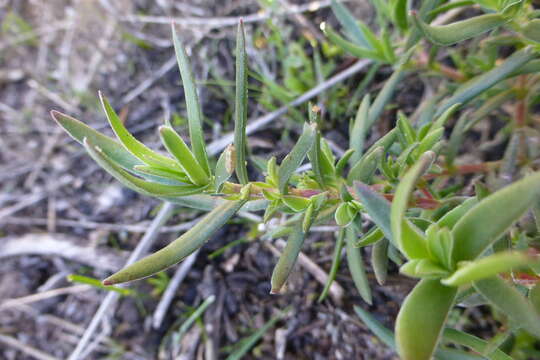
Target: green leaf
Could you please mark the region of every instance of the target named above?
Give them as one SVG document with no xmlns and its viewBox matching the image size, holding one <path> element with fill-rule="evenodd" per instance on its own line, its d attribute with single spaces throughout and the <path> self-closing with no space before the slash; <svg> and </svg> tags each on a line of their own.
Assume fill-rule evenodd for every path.
<svg viewBox="0 0 540 360">
<path fill-rule="evenodd" d="M 533 307 L 519 291 L 497 276 L 481 280 L 474 283 L 474 288 L 494 306 L 512 319 L 514 323 L 525 329 L 535 336 L 540 337 L 540 318 Z"/>
<path fill-rule="evenodd" d="M 243 205 L 247 202 L 249 193 L 249 186 L 242 189 L 242 199 L 234 201 L 227 201 L 218 206 L 211 211 L 195 225 L 177 239 L 165 247 L 154 253 L 130 265 L 109 277 L 103 281 L 103 285 L 112 285 L 140 279 L 150 276 L 171 266 L 181 261 L 199 248 L 211 238 L 217 230 L 226 224 L 228 220 L 238 212 Z"/>
<path fill-rule="evenodd" d="M 120 119 L 106 98 L 100 92 L 99 94 L 100 99 L 110 125 L 117 137 L 127 150 L 147 164 L 152 166 L 175 169 L 180 171 L 182 170 L 174 160 L 159 154 L 150 149 L 133 137 L 125 127 Z"/>
<path fill-rule="evenodd" d="M 380 228 L 379 228 L 375 226 L 362 237 L 360 239 L 355 245 L 357 247 L 362 247 L 370 245 L 375 244 L 383 239 L 384 239 L 384 235 Z"/>
<path fill-rule="evenodd" d="M 423 258 L 427 257 L 427 250 L 426 245 L 421 236 L 416 236 L 415 228 L 409 229 L 405 228 L 406 223 L 405 218 L 405 214 L 408 207 L 410 195 L 413 191 L 417 181 L 430 167 L 437 155 L 430 151 L 423 154 L 416 164 L 410 168 L 401 180 L 395 192 L 391 210 L 391 231 L 397 244 L 399 249 L 409 258 Z"/>
<path fill-rule="evenodd" d="M 528 296 L 530 302 L 534 308 L 535 308 L 536 312 L 540 314 L 540 283 L 538 283 L 531 289 L 530 290 Z"/>
<path fill-rule="evenodd" d="M 288 238 L 287 243 L 273 271 L 271 279 L 271 294 L 275 294 L 279 293 L 289 276 L 296 262 L 305 238 L 305 233 L 301 230 L 301 224 L 294 227 Z"/>
<path fill-rule="evenodd" d="M 202 127 L 203 120 L 195 82 L 186 52 L 177 34 L 173 23 L 172 25 L 172 34 L 176 57 L 183 85 L 187 112 L 189 131 L 191 144 L 195 158 L 203 168 L 208 175 L 210 175 L 210 169 Z"/>
<path fill-rule="evenodd" d="M 381 195 L 363 183 L 355 181 L 351 192 L 354 197 L 361 202 L 367 212 L 373 221 L 382 231 L 385 237 L 394 243 L 394 238 L 392 233 L 390 220 L 391 204 Z"/>
<path fill-rule="evenodd" d="M 515 268 L 519 268 L 527 265 L 533 262 L 532 258 L 523 253 L 510 251 L 508 252 L 500 252 L 471 262 L 467 262 L 459 267 L 450 277 L 441 280 L 442 283 L 448 286 L 461 286 L 489 277 L 491 277 L 500 273 L 507 272 Z"/>
<path fill-rule="evenodd" d="M 455 329 L 446 328 L 443 333 L 444 339 L 453 343 L 467 347 L 474 351 L 474 352 L 482 354 L 486 350 L 489 345 L 486 341 L 477 337 Z M 513 360 L 510 356 L 497 348 L 489 357 L 490 360 Z"/>
<path fill-rule="evenodd" d="M 382 324 L 369 312 L 363 309 L 358 306 L 353 306 L 356 313 L 368 328 L 385 344 L 390 348 L 396 350 L 396 346 L 395 342 L 394 335 L 391 330 L 387 328 Z"/>
<path fill-rule="evenodd" d="M 407 297 L 402 305 L 396 321 L 396 340 L 398 352 L 403 360 L 430 360 L 437 346 L 443 329 L 457 293 L 457 288 L 449 287 L 442 285 L 438 280 L 422 279 Z"/>
<path fill-rule="evenodd" d="M 241 184 L 247 184 L 249 180 L 247 170 L 247 161 L 246 157 L 247 153 L 247 138 L 246 134 L 248 98 L 247 75 L 248 71 L 247 66 L 247 57 L 245 47 L 245 39 L 243 23 L 241 20 L 237 29 L 236 50 L 236 82 L 235 113 L 234 144 L 237 152 L 236 169 L 236 175 Z"/>
<path fill-rule="evenodd" d="M 402 31 L 406 31 L 408 27 L 407 10 L 407 5 L 408 1 L 406 0 L 395 0 L 393 6 L 393 17 L 394 21 L 398 28 Z"/>
<path fill-rule="evenodd" d="M 353 279 L 354 283 L 362 298 L 367 303 L 371 305 L 372 303 L 372 296 L 367 277 L 363 260 L 362 259 L 361 249 L 355 247 L 356 237 L 356 231 L 353 225 L 345 228 L 345 236 L 347 260 L 349 270 Z"/>
<path fill-rule="evenodd" d="M 354 164 L 349 173 L 346 180 L 350 183 L 354 181 L 359 181 L 365 183 L 369 183 L 374 175 L 377 168 L 384 153 L 384 147 L 379 147 L 368 153 Z"/>
<path fill-rule="evenodd" d="M 361 46 L 369 49 L 370 46 L 363 32 L 362 28 L 359 27 L 357 21 L 347 8 L 342 4 L 336 0 L 332 0 L 331 5 L 332 10 L 336 17 L 347 33 L 351 38 L 353 40 Z"/>
<path fill-rule="evenodd" d="M 171 128 L 167 126 L 161 126 L 159 130 L 162 142 L 170 153 L 177 159 L 186 174 L 193 183 L 197 185 L 207 185 L 210 179 L 181 137 Z"/>
<path fill-rule="evenodd" d="M 289 154 L 283 160 L 279 168 L 279 182 L 278 187 L 281 193 L 286 193 L 286 188 L 291 176 L 302 163 L 307 154 L 313 145 L 316 135 L 316 124 L 307 125 L 307 122 L 304 126 L 302 134 Z"/>
<path fill-rule="evenodd" d="M 433 224 L 428 227 L 426 233 L 429 253 L 431 258 L 440 264 L 446 269 L 450 270 L 454 268 L 454 265 L 452 260 L 453 240 L 450 230 L 447 228 L 439 228 L 438 224 Z"/>
<path fill-rule="evenodd" d="M 457 222 L 452 231 L 455 242 L 453 257 L 454 261 L 473 260 L 481 254 L 502 235 L 506 232 L 509 227 L 522 216 L 525 211 L 531 206 L 540 194 L 540 172 L 536 172 L 498 191 L 484 199 L 473 207 Z"/>
<path fill-rule="evenodd" d="M 385 107 L 393 97 L 395 91 L 398 85 L 402 80 L 406 72 L 403 64 L 395 70 L 385 83 L 383 87 L 373 102 L 369 112 L 369 116 L 365 126 L 365 131 L 367 132 L 379 118 L 383 111 Z M 410 55 L 404 55 L 401 60 L 402 62 L 406 62 L 409 56 Z"/>
<path fill-rule="evenodd" d="M 336 44 L 336 45 L 352 55 L 361 59 L 364 58 L 370 59 L 381 62 L 386 62 L 386 60 L 382 54 L 380 54 L 376 51 L 363 47 L 357 45 L 344 39 L 327 24 L 323 23 L 321 27 L 324 33 L 332 43 Z"/>
<path fill-rule="evenodd" d="M 330 175 L 331 177 L 333 174 L 333 170 L 331 174 L 326 171 L 323 162 L 321 146 L 321 136 L 319 127 L 317 127 L 316 132 L 314 143 L 313 145 L 308 153 L 308 157 L 312 165 L 312 169 L 316 180 L 322 188 L 326 188 L 326 177 Z M 308 110 L 310 121 L 312 123 L 320 124 L 319 123 L 318 115 L 313 105 L 310 102 L 308 105 Z"/>
<path fill-rule="evenodd" d="M 147 165 L 134 165 L 133 172 L 151 182 L 156 182 L 168 185 L 178 185 L 190 183 L 190 179 L 183 173 L 170 170 L 172 169 L 158 168 Z"/>
<path fill-rule="evenodd" d="M 522 34 L 528 39 L 536 42 L 540 42 L 540 19 L 534 19 L 526 23 L 522 28 Z"/>
<path fill-rule="evenodd" d="M 324 287 L 318 299 L 318 302 L 322 302 L 326 297 L 333 282 L 336 277 L 341 261 L 341 255 L 345 242 L 345 228 L 340 228 L 338 234 L 334 248 L 334 251 L 332 263 L 328 277 Z"/>
<path fill-rule="evenodd" d="M 459 220 L 466 213 L 479 202 L 476 197 L 471 197 L 458 206 L 453 209 L 449 211 L 437 221 L 437 225 L 441 228 L 447 227 L 448 229 L 452 229 Z"/>
<path fill-rule="evenodd" d="M 531 47 L 527 47 L 515 52 L 500 65 L 487 72 L 475 77 L 459 87 L 452 96 L 439 106 L 435 115 L 437 117 L 456 104 L 461 103 L 466 103 L 478 95 L 506 78 L 524 65 L 536 56 L 535 53 Z"/>
<path fill-rule="evenodd" d="M 463 41 L 482 34 L 498 27 L 506 23 L 509 19 L 499 14 L 487 14 L 478 16 L 446 25 L 436 26 L 431 26 L 420 20 L 415 12 L 412 12 L 412 17 L 413 21 L 417 27 L 430 41 L 438 45 L 447 46 Z"/>
<path fill-rule="evenodd" d="M 337 225 L 340 226 L 346 226 L 351 223 L 351 222 L 354 218 L 356 216 L 356 212 L 352 212 L 351 208 L 347 202 L 344 202 L 340 204 L 336 210 L 335 215 L 335 220 Z"/>
<path fill-rule="evenodd" d="M 282 200 L 284 204 L 292 210 L 296 212 L 301 212 L 305 211 L 310 204 L 310 200 L 304 197 L 290 195 L 282 196 Z"/>
<path fill-rule="evenodd" d="M 83 140 L 86 138 L 93 144 L 97 146 L 111 159 L 120 166 L 126 169 L 133 169 L 136 165 L 144 165 L 138 158 L 134 156 L 119 143 L 111 138 L 100 133 L 78 120 L 60 112 L 53 110 L 51 113 L 52 118 L 75 140 L 81 144 L 83 144 Z"/>
<path fill-rule="evenodd" d="M 338 176 L 342 176 L 343 171 L 348 162 L 352 155 L 356 152 L 352 149 L 348 149 L 343 155 L 336 164 L 335 169 L 337 177 Z"/>
<path fill-rule="evenodd" d="M 388 270 L 388 256 L 387 254 L 389 243 L 388 239 L 383 239 L 375 243 L 372 249 L 371 256 L 371 262 L 376 279 L 379 284 L 383 286 L 386 281 Z"/>
<path fill-rule="evenodd" d="M 223 184 L 231 177 L 233 173 L 235 168 L 236 156 L 235 148 L 233 144 L 229 144 L 222 153 L 219 158 L 216 164 L 215 173 L 215 187 L 217 192 L 219 192 Z"/>
<path fill-rule="evenodd" d="M 350 136 L 350 143 L 349 147 L 355 151 L 350 160 L 351 165 L 352 165 L 358 162 L 362 156 L 363 153 L 364 141 L 367 135 L 367 131 L 366 124 L 368 119 L 370 103 L 370 97 L 367 93 L 362 100 L 355 117 L 351 131 Z"/>
<path fill-rule="evenodd" d="M 206 186 L 184 185 L 165 185 L 158 183 L 151 183 L 138 178 L 130 174 L 124 170 L 107 156 L 100 148 L 92 144 L 89 139 L 82 140 L 85 148 L 91 157 L 102 167 L 125 186 L 135 191 L 148 196 L 169 197 L 173 197 L 189 195 L 199 193 L 203 191 Z"/>
</svg>

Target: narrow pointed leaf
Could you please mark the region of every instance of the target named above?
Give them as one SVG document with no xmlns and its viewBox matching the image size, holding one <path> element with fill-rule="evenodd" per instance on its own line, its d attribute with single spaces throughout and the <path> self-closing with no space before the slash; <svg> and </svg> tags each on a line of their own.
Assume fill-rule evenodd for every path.
<svg viewBox="0 0 540 360">
<path fill-rule="evenodd" d="M 388 79 L 370 107 L 369 116 L 365 127 L 365 131 L 368 131 L 374 123 L 378 120 L 384 109 L 389 102 L 393 97 L 395 91 L 398 85 L 402 80 L 406 72 L 403 65 L 397 68 Z M 409 55 L 405 55 L 400 61 L 406 62 Z"/>
<path fill-rule="evenodd" d="M 381 195 L 365 184 L 355 181 L 353 187 L 352 194 L 357 200 L 361 202 L 365 209 L 372 219 L 375 224 L 381 229 L 385 237 L 394 243 L 394 238 L 392 233 L 390 220 L 391 204 Z"/>
<path fill-rule="evenodd" d="M 76 119 L 60 112 L 52 110 L 51 115 L 53 118 L 73 139 L 82 144 L 84 139 L 87 138 L 89 142 L 97 146 L 111 159 L 120 166 L 126 169 L 131 169 L 135 166 L 144 164 L 143 162 L 128 151 L 118 142 L 111 138 L 102 134 Z"/>
<path fill-rule="evenodd" d="M 99 92 L 100 99 L 110 125 L 117 137 L 127 150 L 140 159 L 152 166 L 169 168 L 181 170 L 174 160 L 162 155 L 161 155 L 150 149 L 145 145 L 133 137 L 125 127 L 119 117 L 105 97 Z"/>
<path fill-rule="evenodd" d="M 172 34 L 176 57 L 183 85 L 186 104 L 188 122 L 191 144 L 195 158 L 203 168 L 208 175 L 210 175 L 210 170 L 204 137 L 202 127 L 203 120 L 195 82 L 186 52 L 177 34 L 173 23 L 172 25 Z"/>
<path fill-rule="evenodd" d="M 343 38 L 336 32 L 327 24 L 323 24 L 322 29 L 324 33 L 328 38 L 331 42 L 335 44 L 350 54 L 361 59 L 365 58 L 381 62 L 385 62 L 385 59 L 382 55 L 375 51 L 365 47 L 359 46 Z"/>
<path fill-rule="evenodd" d="M 475 259 L 502 235 L 506 232 L 511 225 L 518 220 L 540 195 L 540 171 L 522 179 L 492 194 L 474 206 L 457 222 L 452 231 L 455 242 L 453 257 L 455 261 L 470 260 Z"/>
<path fill-rule="evenodd" d="M 247 195 L 244 199 L 233 201 L 227 201 L 218 206 L 210 212 L 193 227 L 177 239 L 162 249 L 140 260 L 112 275 L 102 282 L 106 285 L 111 285 L 141 279 L 150 276 L 171 266 L 181 261 L 199 248 L 211 238 L 217 230 L 221 228 L 247 201 Z"/>
<path fill-rule="evenodd" d="M 301 230 L 301 225 L 297 225 L 292 231 L 287 239 L 287 243 L 273 271 L 271 279 L 271 294 L 278 294 L 287 280 L 296 262 L 305 238 L 305 233 Z"/>
<path fill-rule="evenodd" d="M 356 313 L 368 328 L 385 344 L 391 349 L 396 350 L 396 345 L 394 336 L 393 332 L 382 324 L 369 312 L 363 309 L 358 306 L 353 306 Z"/>
<path fill-rule="evenodd" d="M 246 157 L 247 151 L 247 138 L 246 134 L 247 118 L 248 95 L 247 80 L 248 69 L 247 68 L 247 57 L 245 47 L 245 39 L 243 23 L 241 20 L 237 29 L 236 48 L 236 78 L 235 115 L 234 144 L 237 152 L 236 171 L 236 175 L 241 184 L 248 184 L 247 161 Z"/>
<path fill-rule="evenodd" d="M 170 185 L 181 185 L 180 182 L 185 184 L 190 182 L 189 178 L 185 174 L 180 172 L 172 171 L 169 169 L 162 168 L 158 168 L 147 165 L 135 165 L 133 171 L 138 175 L 143 177 L 151 182 L 159 182 Z"/>
<path fill-rule="evenodd" d="M 279 182 L 278 187 L 281 193 L 285 193 L 287 185 L 291 176 L 300 166 L 313 145 L 316 135 L 316 124 L 307 125 L 309 124 L 304 124 L 303 132 L 291 151 L 283 160 L 279 168 Z"/>
<path fill-rule="evenodd" d="M 314 143 L 309 152 L 308 153 L 308 157 L 312 165 L 312 169 L 314 174 L 315 179 L 321 187 L 326 188 L 326 173 L 324 165 L 322 162 L 323 160 L 322 156 L 321 143 L 321 136 L 319 127 L 317 127 Z M 308 105 L 308 111 L 311 123 L 319 123 L 318 116 L 317 112 L 315 110 L 313 105 L 310 102 Z"/>
<path fill-rule="evenodd" d="M 499 14 L 487 14 L 478 16 L 446 25 L 436 26 L 430 26 L 419 19 L 416 13 L 412 13 L 412 18 L 415 24 L 430 41 L 438 45 L 446 46 L 454 44 L 482 34 L 488 31 L 498 27 L 506 23 L 509 19 Z"/>
<path fill-rule="evenodd" d="M 474 288 L 494 306 L 508 316 L 517 324 L 528 331 L 535 336 L 540 337 L 540 318 L 531 304 L 517 289 L 507 283 L 497 275 L 490 278 L 481 280 L 474 283 Z"/>
<path fill-rule="evenodd" d="M 393 12 L 393 17 L 396 24 L 401 31 L 403 31 L 407 30 L 408 26 L 407 11 L 407 5 L 408 1 L 406 0 L 396 0 L 394 1 Z"/>
<path fill-rule="evenodd" d="M 323 301 L 326 297 L 335 278 L 339 269 L 341 262 L 342 249 L 343 249 L 345 242 L 345 229 L 340 227 L 334 248 L 334 251 L 332 263 L 328 277 L 324 287 L 318 299 L 319 302 Z"/>
<path fill-rule="evenodd" d="M 167 126 L 161 126 L 159 130 L 162 142 L 170 153 L 175 157 L 186 174 L 193 183 L 197 185 L 206 185 L 209 181 L 209 177 L 193 155 L 191 151 L 180 136 L 171 128 Z"/>
<path fill-rule="evenodd" d="M 489 343 L 484 340 L 477 337 L 463 332 L 455 329 L 446 328 L 443 333 L 445 340 L 467 347 L 474 351 L 474 352 L 482 354 L 489 347 Z M 512 358 L 508 355 L 499 349 L 495 349 L 495 351 L 489 356 L 489 360 L 512 360 Z"/>
<path fill-rule="evenodd" d="M 383 147 L 379 147 L 368 153 L 354 164 L 349 173 L 347 177 L 348 182 L 359 181 L 365 183 L 370 183 L 374 174 L 378 167 L 381 159 L 384 153 Z"/>
<path fill-rule="evenodd" d="M 402 305 L 396 321 L 396 340 L 398 352 L 403 360 L 430 360 L 437 346 L 443 329 L 457 293 L 457 288 L 449 287 L 442 285 L 438 280 L 422 279 L 407 297 Z"/>
<path fill-rule="evenodd" d="M 456 104 L 460 103 L 464 104 L 474 98 L 479 94 L 505 79 L 514 72 L 519 69 L 536 56 L 536 55 L 532 48 L 527 47 L 515 52 L 500 65 L 487 72 L 475 77 L 459 87 L 453 95 L 442 104 L 439 106 L 435 115 L 437 117 L 441 115 L 448 109 Z"/>
<path fill-rule="evenodd" d="M 500 252 L 465 264 L 458 269 L 448 278 L 441 280 L 442 283 L 449 286 L 461 286 L 486 278 L 491 277 L 500 273 L 507 272 L 515 268 L 520 268 L 532 263 L 535 260 L 523 253 L 517 252 Z"/>
<path fill-rule="evenodd" d="M 367 135 L 366 133 L 367 131 L 366 125 L 368 120 L 370 103 L 370 98 L 369 94 L 364 96 L 356 114 L 353 125 L 351 130 L 349 147 L 355 151 L 350 160 L 351 165 L 353 165 L 359 161 L 363 153 L 364 141 Z"/>
<path fill-rule="evenodd" d="M 427 256 L 427 250 L 424 243 L 417 241 L 419 238 L 415 236 L 409 236 L 416 234 L 404 228 L 405 220 L 405 213 L 408 207 L 410 195 L 413 191 L 417 181 L 429 168 L 435 159 L 435 154 L 431 151 L 423 154 L 417 163 L 404 175 L 399 184 L 394 195 L 391 212 L 391 231 L 399 248 L 404 254 L 410 258 L 422 258 Z"/>
<path fill-rule="evenodd" d="M 348 267 L 356 287 L 362 299 L 371 305 L 372 303 L 372 296 L 371 291 L 367 277 L 365 268 L 360 248 L 355 248 L 356 237 L 356 233 L 354 226 L 345 227 L 345 238 L 347 258 Z"/>
<path fill-rule="evenodd" d="M 441 228 L 447 227 L 448 229 L 452 229 L 462 216 L 478 203 L 477 197 L 471 197 L 458 206 L 448 212 L 442 217 L 437 221 L 437 225 Z"/>
<path fill-rule="evenodd" d="M 233 173 L 235 168 L 236 158 L 236 153 L 235 148 L 233 144 L 229 144 L 222 153 L 219 158 L 216 165 L 215 172 L 215 185 L 216 191 L 220 191 L 223 184 L 231 177 Z"/>
<path fill-rule="evenodd" d="M 381 286 L 385 284 L 388 273 L 388 255 L 387 255 L 389 243 L 388 239 L 383 239 L 379 241 L 373 246 L 371 256 L 371 262 L 375 276 L 377 281 Z"/>
<path fill-rule="evenodd" d="M 136 177 L 130 174 L 115 163 L 99 148 L 90 143 L 90 140 L 84 139 L 84 145 L 86 150 L 94 160 L 110 174 L 124 185 L 129 188 L 144 195 L 162 197 L 175 197 L 189 195 L 199 193 L 203 191 L 205 187 L 203 186 L 189 185 L 167 185 L 156 183 L 151 183 Z"/>
<path fill-rule="evenodd" d="M 369 49 L 370 46 L 362 30 L 358 25 L 357 21 L 348 9 L 340 2 L 336 0 L 332 0 L 331 5 L 332 10 L 338 20 L 350 37 L 354 41 L 361 46 Z"/>
</svg>

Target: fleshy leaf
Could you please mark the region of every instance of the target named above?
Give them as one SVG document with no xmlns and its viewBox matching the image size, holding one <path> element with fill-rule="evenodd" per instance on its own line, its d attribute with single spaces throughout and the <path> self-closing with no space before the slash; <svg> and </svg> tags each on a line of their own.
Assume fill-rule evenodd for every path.
<svg viewBox="0 0 540 360">
<path fill-rule="evenodd" d="M 366 124 L 368 120 L 370 104 L 370 98 L 369 94 L 366 94 L 363 99 L 357 111 L 351 130 L 349 144 L 350 149 L 353 149 L 355 152 L 350 159 L 351 166 L 352 165 L 358 162 L 362 156 L 363 153 L 364 141 L 367 135 L 367 131 Z"/>
<path fill-rule="evenodd" d="M 449 312 L 450 311 L 457 293 L 457 288 L 449 287 L 442 285 L 439 280 L 422 279 L 407 297 L 402 305 L 396 321 L 396 340 L 398 352 L 403 360 L 430 360 L 437 346 Z"/>
<path fill-rule="evenodd" d="M 195 82 L 186 52 L 177 34 L 173 23 L 172 25 L 172 36 L 178 65 L 183 85 L 186 104 L 188 122 L 191 145 L 193 150 L 194 156 L 201 165 L 207 174 L 210 175 L 210 170 L 202 126 L 203 120 Z"/>
<path fill-rule="evenodd" d="M 379 284 L 383 286 L 386 281 L 388 270 L 388 256 L 387 254 L 389 243 L 388 239 L 383 239 L 375 243 L 372 249 L 371 258 L 371 262 L 376 279 Z"/>
<path fill-rule="evenodd" d="M 171 128 L 167 126 L 161 126 L 159 130 L 161 137 L 163 143 L 167 149 L 178 161 L 186 174 L 195 185 L 204 185 L 208 184 L 209 180 L 208 176 L 181 137 Z"/>
<path fill-rule="evenodd" d="M 216 165 L 215 172 L 215 183 L 216 191 L 220 191 L 223 184 L 225 182 L 230 178 L 234 171 L 235 167 L 236 159 L 236 155 L 235 148 L 233 144 L 229 144 L 222 153 L 219 158 Z"/>
<path fill-rule="evenodd" d="M 449 341 L 469 348 L 475 352 L 482 354 L 488 349 L 489 343 L 484 340 L 477 337 L 473 335 L 465 333 L 461 331 L 454 329 L 446 328 L 443 333 L 444 338 Z M 512 360 L 512 358 L 508 355 L 499 349 L 495 349 L 489 357 L 490 360 Z"/>
<path fill-rule="evenodd" d="M 151 183 L 133 176 L 123 169 L 108 157 L 100 148 L 93 145 L 88 138 L 83 141 L 85 148 L 91 157 L 102 167 L 109 173 L 128 188 L 145 195 L 161 197 L 173 197 L 184 196 L 199 193 L 203 191 L 206 186 L 186 185 L 166 185 L 158 183 Z"/>
<path fill-rule="evenodd" d="M 490 278 L 481 280 L 474 283 L 475 289 L 498 309 L 511 318 L 514 322 L 534 335 L 540 338 L 540 318 L 532 306 L 520 292 L 515 288 L 507 283 L 497 275 Z"/>
<path fill-rule="evenodd" d="M 210 212 L 194 226 L 176 240 L 160 250 L 142 259 L 112 275 L 102 282 L 106 285 L 110 285 L 127 282 L 144 278 L 166 269 L 171 266 L 179 262 L 199 248 L 210 239 L 216 231 L 226 224 L 229 219 L 237 213 L 240 209 L 248 200 L 249 186 L 242 190 L 242 199 L 234 201 L 227 201 L 218 206 Z"/>
<path fill-rule="evenodd" d="M 297 225 L 292 231 L 287 239 L 287 243 L 273 271 L 271 279 L 271 294 L 278 294 L 287 280 L 296 262 L 305 238 L 305 233 L 301 230 L 301 225 Z"/>
<path fill-rule="evenodd" d="M 412 18 L 415 24 L 430 41 L 438 45 L 447 46 L 463 41 L 482 34 L 488 31 L 498 27 L 506 23 L 509 19 L 499 14 L 487 14 L 478 16 L 446 25 L 436 26 L 431 26 L 420 20 L 415 12 L 412 12 Z"/>
<path fill-rule="evenodd" d="M 348 9 L 342 4 L 336 0 L 332 0 L 331 5 L 332 10 L 340 23 L 345 29 L 349 36 L 356 42 L 363 47 L 369 48 L 370 46 L 362 30 L 358 25 L 357 21 Z"/>
<path fill-rule="evenodd" d="M 117 137 L 127 150 L 137 157 L 151 166 L 175 169 L 181 171 L 180 167 L 176 164 L 174 160 L 165 156 L 161 155 L 150 149 L 145 145 L 133 137 L 125 127 L 119 117 L 106 98 L 106 97 L 99 93 L 100 99 L 110 125 Z"/>
<path fill-rule="evenodd" d="M 365 209 L 372 219 L 375 224 L 381 229 L 385 237 L 394 243 L 394 238 L 392 233 L 390 220 L 391 204 L 381 195 L 363 183 L 355 181 L 352 192 L 356 199 L 361 202 Z"/>
<path fill-rule="evenodd" d="M 247 153 L 247 138 L 246 134 L 247 116 L 248 96 L 247 77 L 248 73 L 247 64 L 247 57 L 245 47 L 245 39 L 243 23 L 241 20 L 237 29 L 236 50 L 236 76 L 235 115 L 234 144 L 237 152 L 236 169 L 236 175 L 241 184 L 247 184 L 249 180 L 247 170 L 247 161 L 246 157 Z"/>
<path fill-rule="evenodd" d="M 368 281 L 364 264 L 361 253 L 361 249 L 354 246 L 356 239 L 356 231 L 353 225 L 345 228 L 345 236 L 347 259 L 348 267 L 355 285 L 363 300 L 372 305 L 372 296 Z"/>
<path fill-rule="evenodd" d="M 428 256 L 426 245 L 419 236 L 415 236 L 415 232 L 404 228 L 405 220 L 405 213 L 408 207 L 409 199 L 417 181 L 429 168 L 435 159 L 435 154 L 430 151 L 423 154 L 416 164 L 408 170 L 401 180 L 395 192 L 391 210 L 391 231 L 394 237 L 394 241 L 398 244 L 398 248 L 409 258 L 424 258 Z"/>
<path fill-rule="evenodd" d="M 76 119 L 60 112 L 52 110 L 51 115 L 56 122 L 75 140 L 81 144 L 83 144 L 83 140 L 86 138 L 93 144 L 98 147 L 110 158 L 121 167 L 131 170 L 138 165 L 143 165 L 143 162 L 128 151 L 118 142 L 111 138 L 102 134 Z"/>
<path fill-rule="evenodd" d="M 453 256 L 455 261 L 472 260 L 476 258 L 501 236 L 505 233 L 510 226 L 521 217 L 540 195 L 540 171 L 522 179 L 498 191 L 484 199 L 473 207 L 461 217 L 452 230 L 455 243 Z"/>
<path fill-rule="evenodd" d="M 456 104 L 461 103 L 465 103 L 476 97 L 479 94 L 505 79 L 519 69 L 537 55 L 535 53 L 531 47 L 527 47 L 515 52 L 500 65 L 472 79 L 459 87 L 452 96 L 439 106 L 435 115 L 437 117 L 441 115 L 447 110 Z"/>
<path fill-rule="evenodd" d="M 323 23 L 321 27 L 324 33 L 328 38 L 332 42 L 347 52 L 356 57 L 361 58 L 365 58 L 381 62 L 386 62 L 385 57 L 377 51 L 364 47 L 355 44 L 343 38 L 336 32 L 327 24 Z"/>
<path fill-rule="evenodd" d="M 310 124 L 304 124 L 303 132 L 291 151 L 283 160 L 279 168 L 279 182 L 278 187 L 281 193 L 285 193 L 287 185 L 291 176 L 302 163 L 307 154 L 313 145 L 316 135 L 316 124 Z"/>
<path fill-rule="evenodd" d="M 448 278 L 441 280 L 442 283 L 448 286 L 460 286 L 505 272 L 507 272 L 515 268 L 526 266 L 534 261 L 532 258 L 523 253 L 517 252 L 501 252 L 467 263 L 461 266 Z"/>
</svg>

